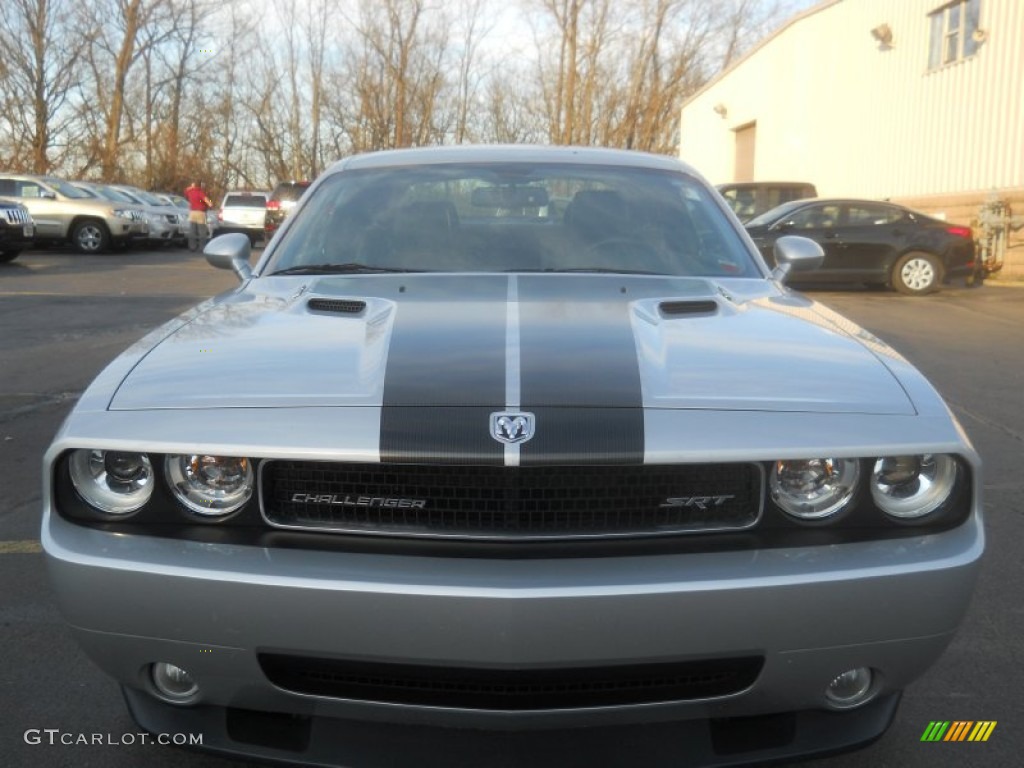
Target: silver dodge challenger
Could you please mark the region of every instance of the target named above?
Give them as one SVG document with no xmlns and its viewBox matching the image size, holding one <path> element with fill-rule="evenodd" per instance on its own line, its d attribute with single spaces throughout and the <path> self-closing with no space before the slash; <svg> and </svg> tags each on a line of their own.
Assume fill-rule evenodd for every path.
<svg viewBox="0 0 1024 768">
<path fill-rule="evenodd" d="M 861 746 L 882 734 L 894 718 L 901 691 L 937 661 L 965 615 L 984 546 L 979 458 L 963 430 L 927 380 L 884 342 L 785 285 L 786 276 L 820 263 L 820 247 L 799 237 L 780 238 L 772 272 L 717 193 L 692 169 L 672 158 L 596 148 L 454 147 L 366 154 L 340 161 L 315 182 L 253 268 L 245 235 L 219 236 L 205 250 L 213 266 L 235 270 L 241 284 L 152 332 L 111 363 L 84 393 L 45 455 L 42 539 L 59 605 L 83 651 L 121 686 L 131 715 L 147 732 L 200 734 L 207 750 L 272 761 L 338 766 L 721 766 L 788 758 Z"/>
</svg>

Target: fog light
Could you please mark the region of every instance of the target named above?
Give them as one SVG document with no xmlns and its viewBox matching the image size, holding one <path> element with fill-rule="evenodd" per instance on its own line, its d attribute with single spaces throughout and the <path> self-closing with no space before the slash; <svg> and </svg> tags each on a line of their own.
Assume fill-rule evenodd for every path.
<svg viewBox="0 0 1024 768">
<path fill-rule="evenodd" d="M 872 697 L 873 677 L 872 671 L 864 666 L 846 671 L 835 677 L 826 689 L 826 699 L 834 708 L 845 709 L 856 707 L 866 702 Z"/>
<path fill-rule="evenodd" d="M 198 692 L 198 685 L 187 671 L 171 663 L 159 662 L 152 665 L 151 676 L 153 684 L 159 694 L 168 701 L 174 703 L 185 703 L 194 698 Z"/>
</svg>

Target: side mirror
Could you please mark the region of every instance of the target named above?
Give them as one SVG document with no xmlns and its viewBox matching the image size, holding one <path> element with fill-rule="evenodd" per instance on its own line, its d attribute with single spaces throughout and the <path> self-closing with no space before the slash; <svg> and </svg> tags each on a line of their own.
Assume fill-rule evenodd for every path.
<svg viewBox="0 0 1024 768">
<path fill-rule="evenodd" d="M 786 220 L 775 223 L 770 229 L 774 231 L 779 231 L 783 232 L 788 231 L 793 228 L 794 224 L 793 220 Z"/>
<path fill-rule="evenodd" d="M 251 254 L 251 244 L 247 235 L 239 233 L 232 233 L 219 236 L 211 240 L 203 250 L 209 264 L 216 268 L 233 270 L 241 281 L 249 280 L 252 273 L 249 261 Z"/>
<path fill-rule="evenodd" d="M 791 273 L 813 271 L 821 266 L 824 256 L 824 251 L 818 243 L 808 238 L 797 236 L 783 236 L 776 241 L 774 247 L 774 255 L 777 265 L 772 274 L 773 278 L 783 284 Z"/>
<path fill-rule="evenodd" d="M 54 200 L 58 199 L 56 193 L 50 191 L 44 190 L 40 190 L 39 195 L 40 199 Z"/>
</svg>

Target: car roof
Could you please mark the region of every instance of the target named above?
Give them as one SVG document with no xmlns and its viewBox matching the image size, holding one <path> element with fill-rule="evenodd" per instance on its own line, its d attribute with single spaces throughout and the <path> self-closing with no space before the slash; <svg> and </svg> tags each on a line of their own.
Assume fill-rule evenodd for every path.
<svg viewBox="0 0 1024 768">
<path fill-rule="evenodd" d="M 891 206 L 906 209 L 906 206 L 888 200 L 884 200 L 864 198 L 855 198 L 837 197 L 833 198 L 819 197 L 814 197 L 810 198 L 804 198 L 787 202 L 782 205 L 831 204 L 873 204 Z"/>
<path fill-rule="evenodd" d="M 340 161 L 329 168 L 328 173 L 350 170 L 399 166 L 456 163 L 513 162 L 542 162 L 634 167 L 678 171 L 683 170 L 695 173 L 692 167 L 673 157 L 635 151 L 589 147 L 522 145 L 458 145 L 452 146 L 391 150 L 355 155 Z"/>
<path fill-rule="evenodd" d="M 728 189 L 740 189 L 764 187 L 777 186 L 802 187 L 814 187 L 814 183 L 799 181 L 758 181 L 756 182 L 735 182 L 719 184 L 714 187 L 719 190 Z"/>
</svg>

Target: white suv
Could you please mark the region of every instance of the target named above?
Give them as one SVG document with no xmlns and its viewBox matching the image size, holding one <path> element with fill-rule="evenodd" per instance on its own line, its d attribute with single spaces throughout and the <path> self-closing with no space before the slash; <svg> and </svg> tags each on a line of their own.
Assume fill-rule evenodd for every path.
<svg viewBox="0 0 1024 768">
<path fill-rule="evenodd" d="M 269 193 L 258 191 L 233 191 L 226 194 L 217 215 L 217 234 L 240 232 L 249 236 L 251 244 L 255 246 L 258 240 L 263 239 L 267 205 Z"/>
</svg>

